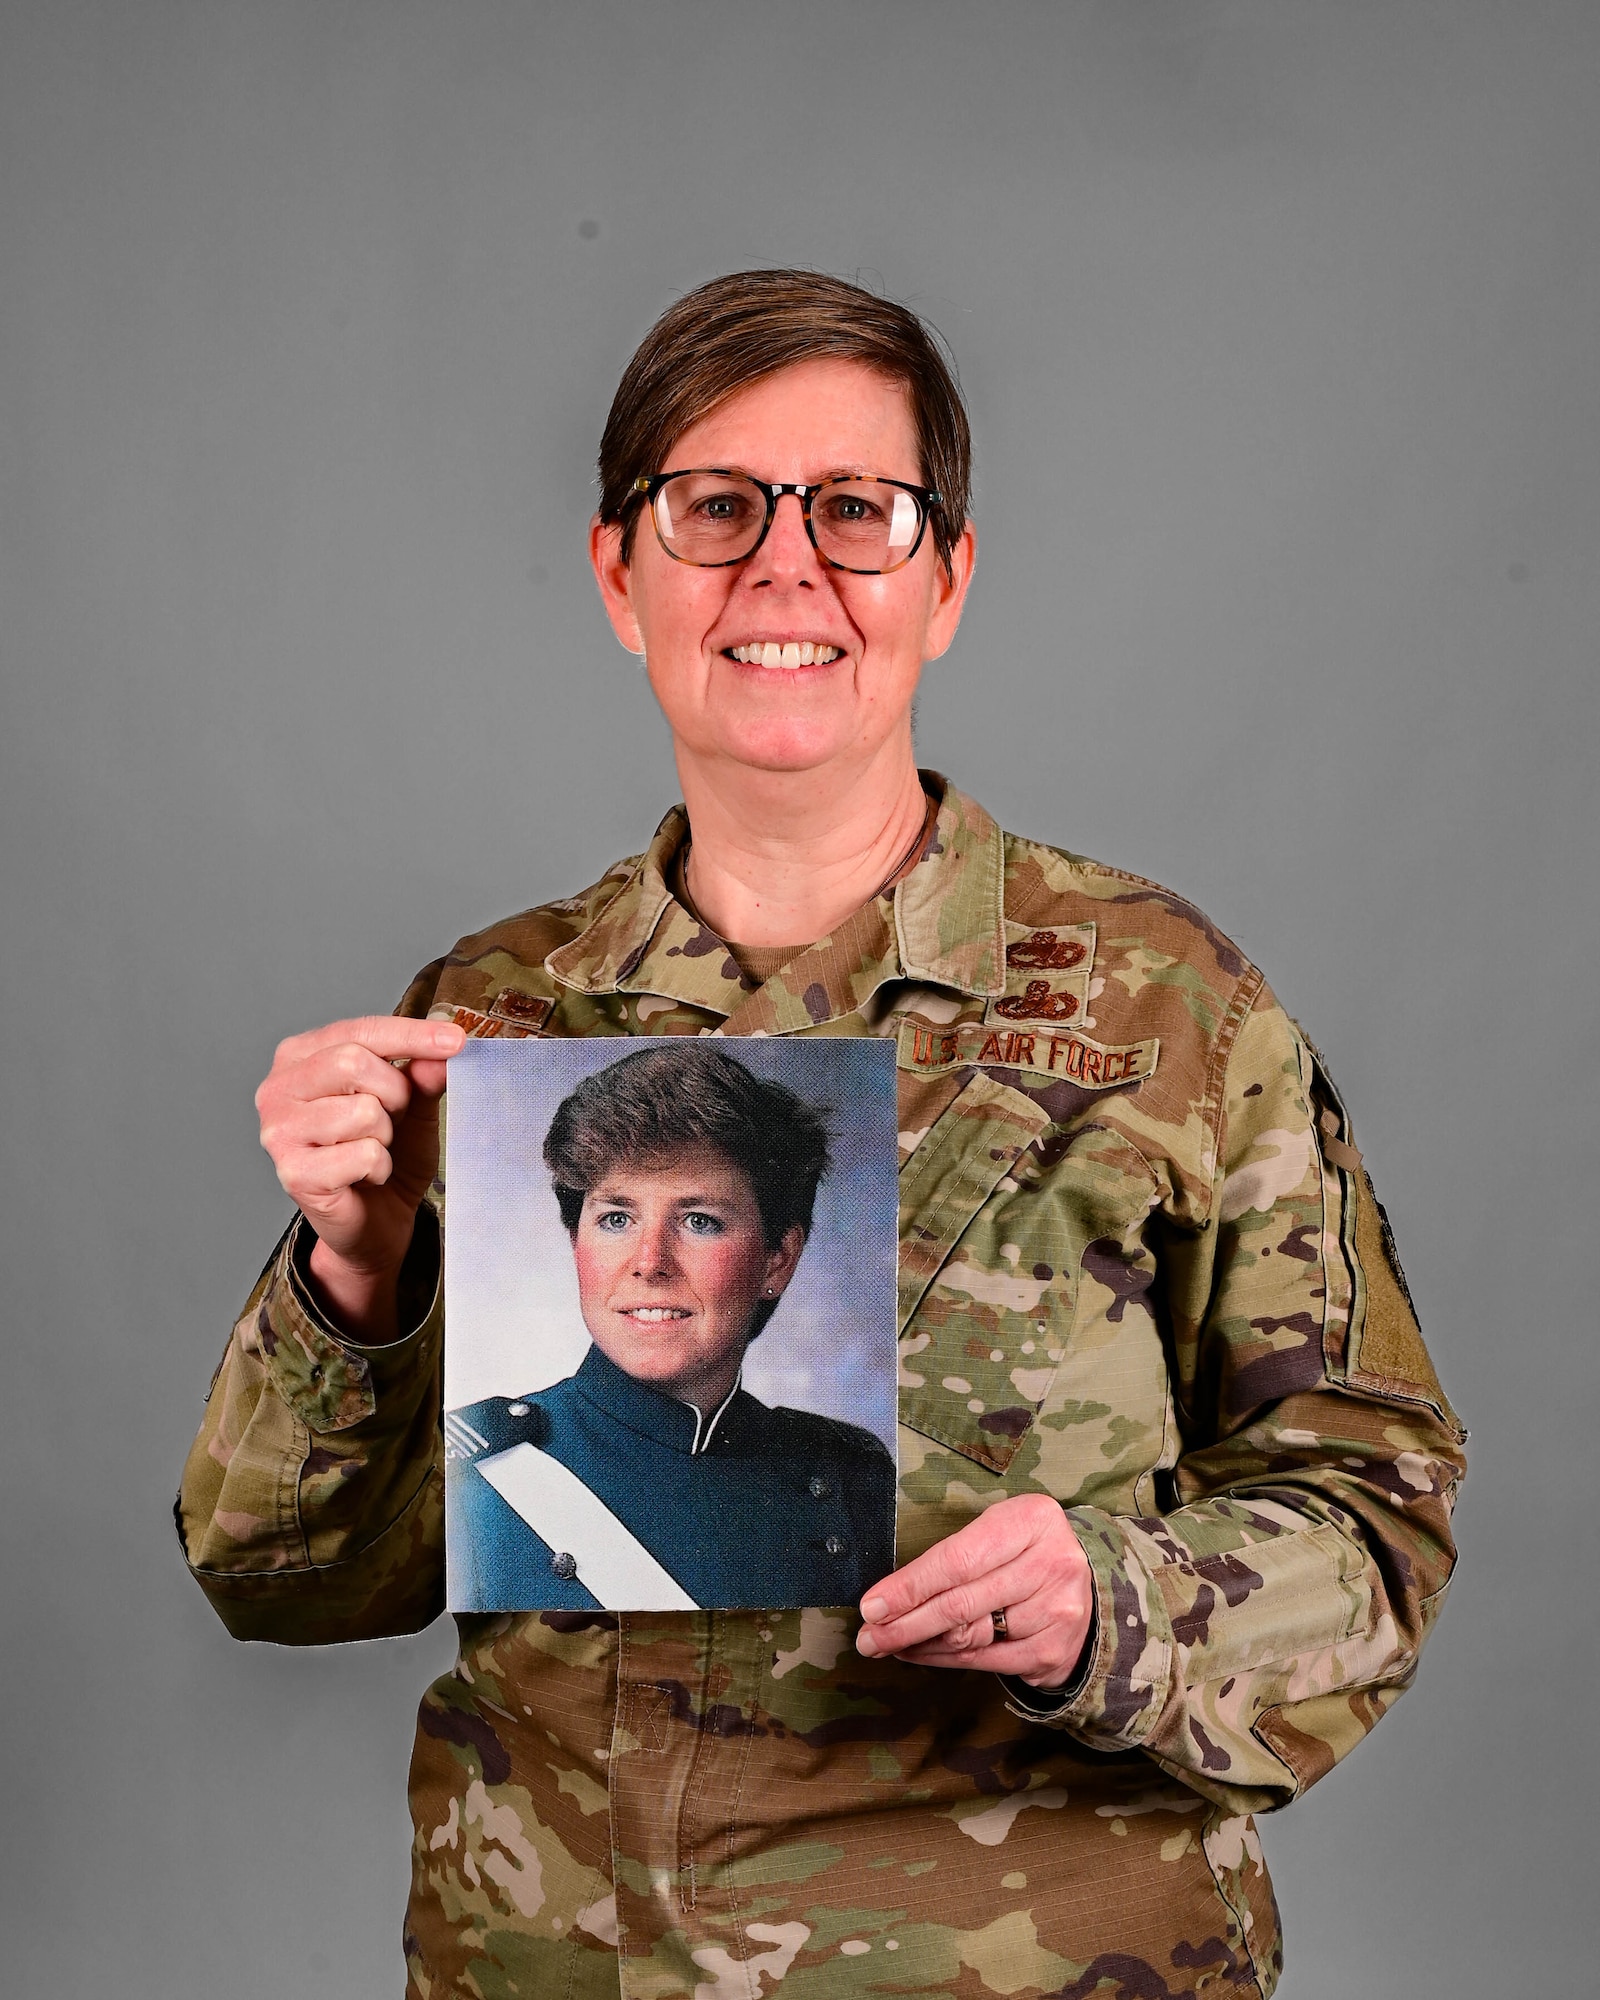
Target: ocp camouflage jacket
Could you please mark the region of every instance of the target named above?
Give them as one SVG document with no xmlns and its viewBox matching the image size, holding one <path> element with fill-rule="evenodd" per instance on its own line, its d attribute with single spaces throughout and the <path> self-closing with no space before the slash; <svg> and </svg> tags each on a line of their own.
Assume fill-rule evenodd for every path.
<svg viewBox="0 0 1600 2000">
<path fill-rule="evenodd" d="M 861 1659 L 853 1610 L 461 1617 L 459 1664 L 423 1697 L 410 1783 L 416 1847 L 406 1943 L 410 1995 L 616 1996 L 637 2000 L 834 2000 L 848 1994 L 1058 1996 L 1270 1993 L 1280 1964 L 1279 1924 L 1252 1814 L 1291 1800 L 1356 1743 L 1409 1684 L 1447 1584 L 1462 1433 L 1439 1387 L 1344 1111 L 1315 1053 L 1241 954 L 1190 906 L 1145 880 L 1002 833 L 975 802 L 947 787 L 929 850 L 910 874 L 757 989 L 668 888 L 687 822 L 674 810 L 648 850 L 583 894 L 494 925 L 418 975 L 401 1011 L 452 1017 L 480 1035 L 871 1034 L 895 1038 L 900 1076 L 902 1382 L 898 1538 L 902 1563 L 1005 1495 L 1044 1491 L 1065 1505 L 1097 1581 L 1097 1639 L 1080 1687 L 1053 1710 L 986 1675 Z M 441 1303 L 420 1298 L 416 1331 L 381 1349 L 344 1341 L 310 1301 L 299 1224 L 270 1260 L 232 1333 L 185 1476 L 179 1518 L 189 1562 L 237 1636 L 312 1644 L 419 1629 L 442 1605 Z M 432 1284 L 432 1219 L 425 1208 L 416 1262 Z"/>
</svg>

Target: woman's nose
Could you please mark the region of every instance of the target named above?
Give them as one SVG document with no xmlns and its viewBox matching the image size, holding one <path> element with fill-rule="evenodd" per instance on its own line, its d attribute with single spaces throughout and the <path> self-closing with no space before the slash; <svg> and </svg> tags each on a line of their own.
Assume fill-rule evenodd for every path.
<svg viewBox="0 0 1600 2000">
<path fill-rule="evenodd" d="M 634 1266 L 635 1275 L 649 1279 L 657 1279 L 671 1272 L 670 1232 L 666 1224 L 647 1223 L 642 1226 L 636 1239 Z"/>
<path fill-rule="evenodd" d="M 796 495 L 782 495 L 777 503 L 772 523 L 765 538 L 750 560 L 745 581 L 759 581 L 766 577 L 776 581 L 792 582 L 820 574 L 822 564 L 807 534 L 801 501 Z"/>
</svg>

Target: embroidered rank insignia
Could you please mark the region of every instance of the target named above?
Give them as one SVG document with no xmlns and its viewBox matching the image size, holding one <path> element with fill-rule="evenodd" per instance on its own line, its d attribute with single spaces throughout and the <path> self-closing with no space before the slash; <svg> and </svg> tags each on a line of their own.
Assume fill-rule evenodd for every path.
<svg viewBox="0 0 1600 2000">
<path fill-rule="evenodd" d="M 1017 1069 L 1038 1077 L 1068 1080 L 1087 1089 L 1106 1089 L 1141 1080 L 1155 1071 L 1160 1046 L 1156 1037 L 1118 1047 L 1097 1043 L 1076 1032 L 1003 1030 L 984 1022 L 959 1022 L 945 1029 L 907 1018 L 898 1028 L 897 1063 L 900 1068 L 930 1074 L 968 1066 Z"/>
<path fill-rule="evenodd" d="M 541 1028 L 553 1009 L 553 1001 L 548 998 L 529 994 L 513 988 L 506 988 L 499 993 L 491 1003 L 489 1011 L 491 1016 L 534 1029 Z"/>
</svg>

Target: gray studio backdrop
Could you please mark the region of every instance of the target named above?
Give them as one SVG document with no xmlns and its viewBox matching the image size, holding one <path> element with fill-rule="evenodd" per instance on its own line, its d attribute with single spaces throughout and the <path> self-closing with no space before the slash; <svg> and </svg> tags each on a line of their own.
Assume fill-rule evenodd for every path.
<svg viewBox="0 0 1600 2000">
<path fill-rule="evenodd" d="M 285 1216 L 249 1104 L 278 1036 L 393 1001 L 414 969 L 473 926 L 584 883 L 646 839 L 675 791 L 666 738 L 637 671 L 604 626 L 582 556 L 594 448 L 617 372 L 656 311 L 706 275 L 773 260 L 862 274 L 928 313 L 952 340 L 976 415 L 981 565 L 967 625 L 921 697 L 920 748 L 1017 828 L 1173 882 L 1242 942 L 1327 1052 L 1392 1216 L 1439 1366 L 1475 1433 L 1459 1587 L 1413 1692 L 1362 1751 L 1265 1832 L 1288 1924 L 1289 1997 L 1579 1992 L 1592 1895 L 1592 1323 L 1585 1259 L 1596 1201 L 1592 761 L 1595 681 L 1600 10 L 1589 0 L 1117 0 L 1117 4 L 581 5 L 7 0 L 0 8 L 0 667 L 3 671 L 6 1192 L 4 1982 L 12 1992 L 261 2000 L 321 1991 L 397 1994 L 408 1831 L 402 1791 L 416 1695 L 451 1659 L 451 1628 L 339 1654 L 235 1646 L 183 1574 L 169 1531 L 172 1488 L 230 1319 Z"/>
</svg>

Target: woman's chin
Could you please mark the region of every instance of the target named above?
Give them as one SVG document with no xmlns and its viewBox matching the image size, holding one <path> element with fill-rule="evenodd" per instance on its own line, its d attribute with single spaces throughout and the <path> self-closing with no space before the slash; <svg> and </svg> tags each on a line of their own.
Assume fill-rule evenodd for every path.
<svg viewBox="0 0 1600 2000">
<path fill-rule="evenodd" d="M 838 718 L 783 717 L 753 719 L 746 728 L 725 729 L 721 755 L 753 772 L 790 775 L 819 771 L 835 761 L 855 738 Z"/>
</svg>

